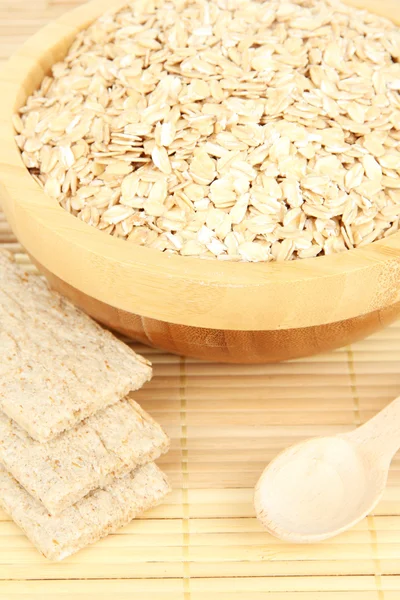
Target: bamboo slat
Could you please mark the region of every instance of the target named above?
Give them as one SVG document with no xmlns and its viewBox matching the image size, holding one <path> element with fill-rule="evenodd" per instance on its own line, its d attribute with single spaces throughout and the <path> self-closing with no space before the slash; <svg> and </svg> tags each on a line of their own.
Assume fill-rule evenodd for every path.
<svg viewBox="0 0 400 600">
<path fill-rule="evenodd" d="M 300 546 L 286 544 L 266 534 L 254 517 L 252 502 L 253 487 L 264 465 L 287 445 L 313 435 L 326 435 L 349 430 L 369 418 L 400 392 L 400 322 L 370 338 L 333 353 L 278 365 L 250 366 L 209 364 L 190 359 L 184 359 L 136 344 L 131 345 L 153 362 L 155 375 L 151 383 L 135 394 L 135 398 L 164 426 L 172 439 L 171 452 L 159 461 L 170 477 L 174 490 L 165 503 L 122 530 L 60 564 L 52 564 L 40 556 L 18 528 L 4 512 L 0 511 L 0 600 L 96 600 L 114 599 L 163 600 L 383 600 L 399 600 L 400 593 L 400 454 L 393 462 L 387 489 L 374 514 L 349 531 L 318 545 Z M 26 38 L 45 23 L 61 14 L 81 0 L 0 0 L 0 63 Z M 35 270 L 9 228 L 4 216 L 0 211 L 0 245 L 9 249 L 31 271 Z"/>
</svg>

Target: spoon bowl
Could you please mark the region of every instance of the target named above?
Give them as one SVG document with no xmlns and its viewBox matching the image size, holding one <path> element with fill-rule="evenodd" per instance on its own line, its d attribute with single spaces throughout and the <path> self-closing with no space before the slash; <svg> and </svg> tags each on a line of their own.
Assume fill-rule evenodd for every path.
<svg viewBox="0 0 400 600">
<path fill-rule="evenodd" d="M 352 432 L 330 437 L 317 438 L 292 446 L 280 454 L 266 467 L 257 484 L 255 492 L 255 507 L 257 516 L 269 532 L 284 540 L 299 543 L 320 541 L 332 537 L 349 528 L 366 516 L 378 503 L 384 491 L 392 458 L 400 446 L 400 396 L 366 423 Z"/>
<path fill-rule="evenodd" d="M 371 462 L 369 453 L 349 436 L 338 436 L 313 439 L 291 447 L 277 456 L 264 471 L 257 485 L 255 495 L 256 514 L 269 532 L 286 541 L 298 543 L 321 541 L 341 532 L 358 522 L 374 508 L 381 497 L 386 485 L 387 471 L 383 465 L 377 465 Z"/>
</svg>

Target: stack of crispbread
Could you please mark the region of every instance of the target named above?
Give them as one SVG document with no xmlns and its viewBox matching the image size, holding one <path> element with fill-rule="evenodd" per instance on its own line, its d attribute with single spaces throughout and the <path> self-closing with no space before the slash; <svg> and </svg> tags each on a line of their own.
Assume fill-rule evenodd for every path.
<svg viewBox="0 0 400 600">
<path fill-rule="evenodd" d="M 149 363 L 59 295 L 51 292 L 40 278 L 26 273 L 16 264 L 8 253 L 0 252 L 0 503 L 44 555 L 53 560 L 59 560 L 123 526 L 140 513 L 159 503 L 170 489 L 166 478 L 153 461 L 168 449 L 169 440 L 159 425 L 126 394 L 138 389 L 151 378 L 152 371 Z"/>
</svg>

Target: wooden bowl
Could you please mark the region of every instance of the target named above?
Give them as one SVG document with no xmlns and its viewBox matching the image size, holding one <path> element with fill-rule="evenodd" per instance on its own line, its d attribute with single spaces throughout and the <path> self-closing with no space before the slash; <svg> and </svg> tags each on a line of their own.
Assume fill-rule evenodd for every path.
<svg viewBox="0 0 400 600">
<path fill-rule="evenodd" d="M 176 353 L 214 361 L 247 363 L 280 361 L 324 351 L 347 344 L 373 332 L 394 320 L 400 314 L 400 233 L 362 248 L 336 255 L 283 263 L 230 263 L 166 255 L 155 249 L 141 247 L 107 235 L 89 226 L 66 212 L 40 189 L 25 167 L 13 138 L 12 115 L 38 85 L 53 63 L 64 56 L 78 30 L 85 28 L 109 6 L 109 0 L 95 0 L 68 13 L 32 37 L 11 59 L 4 69 L 1 78 L 0 119 L 0 194 L 3 208 L 14 232 L 52 286 L 102 323 L 142 342 Z M 393 18 L 398 13 L 397 0 L 352 0 L 352 4 L 372 9 Z M 113 6 L 124 5 L 126 0 L 114 0 Z"/>
</svg>

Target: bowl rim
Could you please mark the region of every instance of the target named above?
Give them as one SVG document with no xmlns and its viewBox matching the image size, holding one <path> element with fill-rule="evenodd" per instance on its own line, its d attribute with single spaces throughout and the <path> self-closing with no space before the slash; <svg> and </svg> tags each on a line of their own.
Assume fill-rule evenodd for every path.
<svg viewBox="0 0 400 600">
<path fill-rule="evenodd" d="M 0 183 L 3 208 L 16 235 L 27 250 L 44 267 L 77 289 L 112 306 L 147 317 L 178 324 L 221 329 L 247 330 L 282 329 L 312 326 L 343 320 L 384 308 L 399 301 L 400 293 L 393 284 L 400 276 L 400 232 L 364 247 L 328 256 L 277 263 L 242 263 L 167 255 L 155 249 L 143 247 L 107 235 L 72 216 L 46 195 L 29 173 L 23 162 L 15 142 L 11 117 L 40 82 L 53 63 L 62 58 L 78 31 L 83 29 L 109 8 L 109 0 L 92 0 L 65 14 L 36 33 L 13 55 L 1 72 L 0 125 Z M 127 4 L 126 0 L 114 0 L 113 11 Z"/>
</svg>

